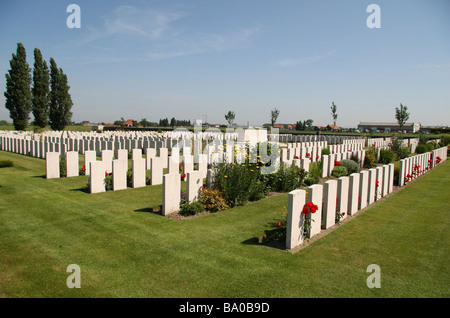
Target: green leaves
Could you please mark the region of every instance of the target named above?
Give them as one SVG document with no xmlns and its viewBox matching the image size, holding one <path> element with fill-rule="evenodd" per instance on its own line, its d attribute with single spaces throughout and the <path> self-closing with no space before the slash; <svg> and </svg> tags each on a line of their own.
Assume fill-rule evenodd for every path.
<svg viewBox="0 0 450 318">
<path fill-rule="evenodd" d="M 31 76 L 31 70 L 26 60 L 26 51 L 22 44 L 18 42 L 16 54 L 12 54 L 12 58 L 10 62 L 11 69 L 5 74 L 6 80 L 6 89 L 4 96 L 6 97 L 5 106 L 10 112 L 10 116 L 13 120 L 15 130 L 24 130 L 28 126 L 29 114 L 32 110 L 35 125 L 45 128 L 50 118 L 51 128 L 55 130 L 63 130 L 65 126 L 69 124 L 71 120 L 72 114 L 71 110 L 73 103 L 70 95 L 67 77 L 62 70 L 58 68 L 52 57 L 50 60 L 51 68 L 50 72 L 51 80 L 49 80 L 49 70 L 47 64 L 43 59 L 42 55 L 39 49 L 34 49 L 34 62 L 33 79 Z M 30 88 L 33 81 L 33 89 Z"/>
<path fill-rule="evenodd" d="M 13 54 L 10 63 L 11 68 L 5 76 L 6 78 L 6 90 L 4 94 L 6 99 L 5 106 L 10 112 L 10 116 L 13 120 L 13 123 L 16 130 L 23 130 L 28 126 L 29 114 L 31 110 L 31 91 L 30 87 L 31 81 L 30 68 L 26 60 L 26 53 L 25 49 L 21 43 L 17 43 L 17 50 L 16 54 Z"/>
<path fill-rule="evenodd" d="M 51 85 L 50 99 L 49 122 L 52 129 L 55 130 L 63 130 L 65 126 L 69 124 L 71 120 L 72 114 L 71 110 L 73 103 L 71 97 L 69 93 L 69 88 L 67 78 L 62 69 L 58 68 L 56 63 L 52 57 L 50 60 L 50 87 Z"/>
</svg>

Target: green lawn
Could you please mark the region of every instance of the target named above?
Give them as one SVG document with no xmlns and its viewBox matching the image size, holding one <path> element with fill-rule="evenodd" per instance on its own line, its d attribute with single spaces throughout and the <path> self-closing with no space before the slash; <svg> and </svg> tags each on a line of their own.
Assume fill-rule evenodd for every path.
<svg viewBox="0 0 450 318">
<path fill-rule="evenodd" d="M 281 249 L 255 244 L 255 238 L 261 235 L 287 203 L 287 193 L 226 211 L 181 221 L 176 221 L 148 211 L 162 204 L 162 186 L 156 186 L 90 195 L 83 191 L 87 181 L 87 176 L 45 180 L 45 161 L 0 151 L 0 160 L 13 160 L 15 167 L 0 169 L 0 297 L 295 297 L 450 297 L 449 251 L 450 239 L 449 226 L 450 164 L 446 162 L 393 195 L 377 204 L 303 250 L 293 254 Z M 66 269 L 69 264 L 78 264 L 81 269 L 81 289 L 69 289 L 66 285 L 67 274 Z M 381 270 L 381 289 L 368 289 L 366 267 L 371 264 L 378 264 Z"/>
</svg>

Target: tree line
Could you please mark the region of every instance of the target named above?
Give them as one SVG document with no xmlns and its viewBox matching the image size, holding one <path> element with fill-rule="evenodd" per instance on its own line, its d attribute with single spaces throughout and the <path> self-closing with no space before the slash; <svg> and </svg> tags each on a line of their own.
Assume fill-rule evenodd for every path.
<svg viewBox="0 0 450 318">
<path fill-rule="evenodd" d="M 139 121 L 133 120 L 132 122 L 132 126 L 135 127 L 139 126 L 146 127 L 164 127 L 187 126 L 191 126 L 191 121 L 189 120 L 178 120 L 173 117 L 169 122 L 168 118 L 161 119 L 160 118 L 159 123 L 155 122 L 151 122 L 146 119 L 147 118 L 143 118 Z M 119 120 L 114 121 L 114 125 L 119 126 L 124 126 L 126 121 L 124 118 L 122 118 Z"/>
<path fill-rule="evenodd" d="M 26 51 L 22 43 L 18 43 L 17 46 L 16 54 L 13 53 L 10 62 L 10 69 L 6 75 L 5 106 L 9 111 L 15 130 L 25 130 L 29 123 L 31 111 L 34 117 L 33 125 L 43 128 L 49 125 L 54 130 L 62 130 L 71 122 L 72 114 L 71 109 L 73 104 L 69 90 L 67 75 L 57 65 L 54 59 L 50 57 L 50 69 L 43 58 L 40 49 L 34 48 L 34 67 L 32 71 L 26 60 Z"/>
</svg>

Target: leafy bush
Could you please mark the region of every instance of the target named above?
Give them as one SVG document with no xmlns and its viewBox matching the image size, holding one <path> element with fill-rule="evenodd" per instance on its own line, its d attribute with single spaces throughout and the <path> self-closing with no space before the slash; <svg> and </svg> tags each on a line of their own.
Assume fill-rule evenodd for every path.
<svg viewBox="0 0 450 318">
<path fill-rule="evenodd" d="M 279 169 L 276 173 L 275 180 L 275 187 L 276 191 L 287 192 L 291 191 L 295 189 L 301 185 L 300 175 L 305 176 L 304 172 L 300 170 L 304 170 L 294 165 L 286 165 L 285 163 L 281 163 Z"/>
<path fill-rule="evenodd" d="M 395 154 L 393 150 L 387 149 L 380 149 L 380 152 L 379 163 L 386 164 L 392 163 L 395 159 Z"/>
<path fill-rule="evenodd" d="M 343 176 L 347 176 L 348 175 L 348 171 L 346 167 L 342 166 L 335 166 L 333 170 L 332 171 L 332 175 L 338 178 Z"/>
<path fill-rule="evenodd" d="M 105 190 L 108 191 L 112 191 L 113 189 L 113 174 L 111 173 L 107 174 L 109 173 L 105 172 L 105 177 L 104 181 L 105 185 Z"/>
<path fill-rule="evenodd" d="M 1 160 L 0 163 L 0 168 L 9 167 L 13 167 L 14 165 L 12 161 L 8 160 Z"/>
<path fill-rule="evenodd" d="M 219 189 L 223 192 L 227 204 L 231 207 L 244 204 L 249 200 L 252 188 L 256 183 L 259 178 L 260 173 L 257 164 L 249 164 L 245 163 L 241 164 L 227 163 L 220 163 L 215 165 L 214 166 L 214 183 L 218 185 Z"/>
<path fill-rule="evenodd" d="M 130 168 L 127 172 L 127 187 L 132 187 L 133 185 L 133 183 L 132 178 L 133 174 L 131 169 Z"/>
<path fill-rule="evenodd" d="M 266 184 L 260 180 L 257 180 L 253 186 L 250 190 L 249 201 L 256 201 L 261 199 L 265 197 L 268 191 L 267 192 Z"/>
<path fill-rule="evenodd" d="M 66 177 L 67 175 L 67 170 L 66 161 L 64 157 L 60 156 L 60 161 L 59 165 L 60 171 L 60 177 Z"/>
<path fill-rule="evenodd" d="M 313 177 L 307 177 L 309 178 L 305 178 L 304 183 L 308 186 L 310 186 L 316 183 L 316 179 Z"/>
<path fill-rule="evenodd" d="M 409 156 L 410 152 L 409 147 L 407 147 L 403 146 L 404 139 L 400 136 L 395 135 L 391 137 L 390 149 L 394 152 L 395 155 L 391 162 L 395 161 L 393 160 L 398 160 L 403 159 Z M 389 159 L 389 156 L 388 158 L 385 159 Z"/>
<path fill-rule="evenodd" d="M 198 201 L 194 201 L 196 202 L 189 203 L 185 203 L 180 205 L 180 214 L 185 215 L 183 216 L 194 215 L 203 211 L 205 210 L 205 206 L 200 202 Z"/>
<path fill-rule="evenodd" d="M 360 160 L 357 155 L 352 153 L 350 160 L 351 160 L 357 163 L 358 165 L 360 162 Z"/>
<path fill-rule="evenodd" d="M 426 144 L 418 144 L 415 150 L 416 153 L 419 154 L 420 154 L 432 151 L 433 149 L 433 145 L 429 143 L 424 143 Z"/>
<path fill-rule="evenodd" d="M 312 162 L 309 167 L 309 176 L 310 178 L 314 178 L 314 183 L 318 183 L 320 176 L 321 178 L 322 170 L 322 162 L 320 161 L 316 162 Z"/>
<path fill-rule="evenodd" d="M 340 167 L 345 167 L 347 170 L 348 175 L 352 174 L 353 173 L 358 173 L 359 171 L 359 166 L 355 161 L 347 159 L 340 161 Z"/>
<path fill-rule="evenodd" d="M 374 147 L 369 147 L 371 148 L 366 149 L 364 163 L 364 167 L 369 168 L 371 168 L 375 166 L 376 164 L 376 152 Z"/>
<path fill-rule="evenodd" d="M 200 195 L 199 202 L 201 202 L 204 206 L 204 207 L 207 211 L 214 212 L 221 211 L 226 209 L 229 208 L 224 197 L 223 198 L 223 193 L 217 188 L 203 188 Z"/>
<path fill-rule="evenodd" d="M 407 158 L 410 154 L 410 148 L 408 147 L 401 147 L 395 152 L 396 158 L 396 160 L 399 160 Z"/>
<path fill-rule="evenodd" d="M 441 147 L 448 146 L 446 145 L 450 144 L 450 136 L 448 135 L 441 135 L 440 140 L 441 138 L 440 145 Z"/>
<path fill-rule="evenodd" d="M 330 152 L 329 148 L 325 148 L 323 149 L 322 150 L 321 154 L 322 156 L 325 155 L 329 155 L 330 153 Z"/>
</svg>

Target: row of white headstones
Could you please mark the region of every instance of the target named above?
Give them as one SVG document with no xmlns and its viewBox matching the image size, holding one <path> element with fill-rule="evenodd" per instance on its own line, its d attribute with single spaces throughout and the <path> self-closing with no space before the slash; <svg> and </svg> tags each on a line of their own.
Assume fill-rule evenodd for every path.
<svg viewBox="0 0 450 318">
<path fill-rule="evenodd" d="M 327 229 L 346 217 L 355 215 L 358 211 L 363 209 L 392 192 L 394 188 L 394 163 L 366 170 L 333 180 L 326 181 L 323 185 L 319 184 L 312 185 L 305 190 L 299 189 L 289 192 L 288 203 L 286 237 L 286 249 L 293 249 L 303 244 L 305 238 L 309 239 L 321 233 L 322 229 Z M 447 147 L 443 147 L 428 153 L 414 156 L 401 160 L 398 186 L 402 186 L 431 170 L 435 166 L 447 160 Z M 303 210 L 309 202 L 318 207 L 315 213 L 304 214 Z M 310 224 L 310 229 L 305 231 L 306 219 Z M 412 178 L 402 178 L 409 174 Z M 342 218 L 336 217 L 339 212 Z"/>
</svg>

